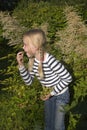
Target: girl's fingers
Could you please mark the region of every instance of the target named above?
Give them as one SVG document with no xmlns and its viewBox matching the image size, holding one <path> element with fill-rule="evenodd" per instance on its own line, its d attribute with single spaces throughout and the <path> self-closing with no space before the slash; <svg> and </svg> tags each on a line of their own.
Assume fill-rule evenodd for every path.
<svg viewBox="0 0 87 130">
<path fill-rule="evenodd" d="M 19 52 L 18 51 L 17 56 L 20 57 L 22 56 L 23 58 L 23 52 Z"/>
<path fill-rule="evenodd" d="M 23 57 L 24 53 L 22 52 L 18 52 L 17 55 L 17 60 L 20 65 L 23 61 Z"/>
</svg>

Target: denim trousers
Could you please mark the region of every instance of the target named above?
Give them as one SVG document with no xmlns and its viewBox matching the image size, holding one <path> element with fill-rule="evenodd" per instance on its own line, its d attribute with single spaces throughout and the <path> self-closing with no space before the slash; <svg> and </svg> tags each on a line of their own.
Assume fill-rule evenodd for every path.
<svg viewBox="0 0 87 130">
<path fill-rule="evenodd" d="M 66 90 L 64 93 L 56 96 L 52 96 L 50 99 L 46 100 L 44 106 L 45 104 L 45 126 L 44 130 L 65 130 L 65 123 L 64 118 L 65 120 L 65 114 L 64 107 L 68 102 L 69 104 L 69 96 L 70 98 L 69 94 L 69 90 Z"/>
</svg>

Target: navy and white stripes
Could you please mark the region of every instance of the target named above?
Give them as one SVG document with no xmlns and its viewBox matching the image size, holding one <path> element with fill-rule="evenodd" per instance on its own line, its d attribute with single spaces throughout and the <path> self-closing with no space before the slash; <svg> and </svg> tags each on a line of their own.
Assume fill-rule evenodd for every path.
<svg viewBox="0 0 87 130">
<path fill-rule="evenodd" d="M 32 72 L 29 72 L 28 69 L 27 71 L 25 67 L 19 68 L 20 72 L 21 75 L 24 81 L 27 85 L 30 85 L 32 82 L 35 75 L 36 75 L 38 79 L 43 86 L 49 87 L 53 87 L 55 89 L 52 91 L 52 95 L 56 95 L 61 93 L 63 90 L 67 88 L 69 84 L 72 80 L 72 78 L 70 74 L 64 66 L 65 65 L 62 65 L 58 60 L 57 61 L 55 57 L 47 53 L 47 57 L 45 61 L 44 60 L 43 65 L 44 77 L 45 78 L 41 79 L 38 73 L 38 66 L 39 62 L 36 58 L 34 61 L 33 69 Z"/>
</svg>

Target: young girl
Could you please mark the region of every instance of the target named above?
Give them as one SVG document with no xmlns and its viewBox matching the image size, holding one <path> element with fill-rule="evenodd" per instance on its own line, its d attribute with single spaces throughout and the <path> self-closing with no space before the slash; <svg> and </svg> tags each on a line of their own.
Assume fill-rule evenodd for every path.
<svg viewBox="0 0 87 130">
<path fill-rule="evenodd" d="M 32 82 L 34 78 L 34 76 L 36 76 L 42 85 L 43 87 L 52 88 L 53 88 L 51 92 L 41 98 L 44 102 L 45 108 L 45 130 L 65 130 L 64 118 L 65 116 L 64 106 L 69 102 L 69 91 L 68 86 L 69 84 L 72 80 L 72 78 L 70 74 L 64 66 L 64 65 L 61 64 L 60 61 L 56 60 L 56 58 L 52 55 L 44 51 L 44 46 L 46 43 L 46 39 L 45 34 L 42 30 L 38 29 L 34 29 L 30 30 L 23 35 L 23 44 L 24 42 L 23 48 L 26 54 L 29 59 L 29 69 L 27 70 L 24 65 L 23 60 L 23 52 L 21 52 L 17 53 L 17 60 L 19 68 L 20 74 L 27 85 L 30 85 Z"/>
</svg>

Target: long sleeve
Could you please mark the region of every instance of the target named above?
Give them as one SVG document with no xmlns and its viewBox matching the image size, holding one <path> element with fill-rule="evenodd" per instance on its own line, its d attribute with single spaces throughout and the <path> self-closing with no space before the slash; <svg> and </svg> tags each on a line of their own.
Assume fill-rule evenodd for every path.
<svg viewBox="0 0 87 130">
<path fill-rule="evenodd" d="M 72 81 L 72 77 L 65 67 L 63 67 L 65 66 L 61 64 L 60 61 L 56 60 L 57 59 L 53 56 L 49 54 L 48 54 L 46 59 L 43 63 L 44 78 L 42 79 L 41 80 L 40 76 L 38 72 L 38 68 L 39 62 L 36 58 L 34 62 L 32 71 L 30 72 L 24 67 L 19 68 L 20 74 L 22 77 L 25 83 L 25 84 L 30 85 L 32 82 L 34 78 L 34 76 L 36 76 L 42 85 L 42 86 L 49 87 L 53 88 L 53 92 L 52 90 L 51 95 L 55 95 L 63 93 L 68 87 L 71 81 Z"/>
<path fill-rule="evenodd" d="M 30 85 L 32 82 L 34 77 L 34 73 L 32 72 L 30 73 L 24 66 L 19 68 L 20 74 L 24 81 L 26 85 Z"/>
</svg>

